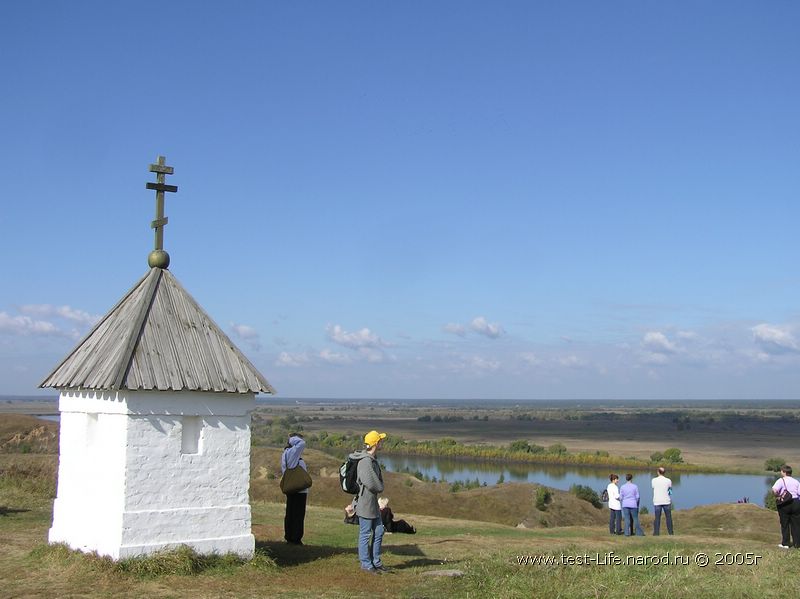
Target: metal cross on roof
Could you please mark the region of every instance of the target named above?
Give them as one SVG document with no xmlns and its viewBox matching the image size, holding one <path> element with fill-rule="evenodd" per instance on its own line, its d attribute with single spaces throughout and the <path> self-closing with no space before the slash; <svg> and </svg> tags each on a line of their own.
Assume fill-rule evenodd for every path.
<svg viewBox="0 0 800 599">
<path fill-rule="evenodd" d="M 178 188 L 177 186 L 165 184 L 165 176 L 174 174 L 174 168 L 170 166 L 165 166 L 165 156 L 158 156 L 156 164 L 150 164 L 149 171 L 157 174 L 157 183 L 147 182 L 145 188 L 156 191 L 156 218 L 151 222 L 151 226 L 155 231 L 154 249 L 148 257 L 148 264 L 153 268 L 159 268 L 166 269 L 169 265 L 169 256 L 163 248 L 163 228 L 168 222 L 168 218 L 164 216 L 164 192 L 177 192 Z"/>
</svg>

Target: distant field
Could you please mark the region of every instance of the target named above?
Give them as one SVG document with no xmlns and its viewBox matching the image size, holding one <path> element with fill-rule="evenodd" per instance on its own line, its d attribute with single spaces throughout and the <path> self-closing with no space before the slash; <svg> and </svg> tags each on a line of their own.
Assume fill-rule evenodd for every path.
<svg viewBox="0 0 800 599">
<path fill-rule="evenodd" d="M 796 438 L 800 425 L 800 402 L 769 401 L 615 402 L 487 402 L 468 401 L 464 402 L 305 400 L 294 401 L 282 398 L 267 398 L 257 403 L 257 412 L 268 417 L 298 416 L 305 431 L 361 434 L 375 428 L 413 441 L 450 437 L 467 444 L 505 445 L 519 439 L 546 446 L 562 442 L 570 452 L 608 451 L 611 455 L 647 459 L 651 453 L 678 446 L 687 462 L 730 469 L 760 470 L 767 459 L 781 457 L 791 464 L 800 465 L 800 446 L 785 441 Z M 0 430 L 6 414 L 57 414 L 57 402 L 51 399 L 0 397 Z M 428 422 L 419 421 L 426 416 L 432 419 Z M 442 421 L 433 421 L 437 415 Z"/>
<path fill-rule="evenodd" d="M 10 396 L 0 396 L 0 415 L 5 414 L 58 414 L 58 403 L 57 398 L 53 399 L 29 398 L 20 399 Z"/>
<path fill-rule="evenodd" d="M 593 452 L 603 450 L 615 455 L 648 459 L 652 452 L 672 447 L 680 447 L 687 462 L 731 469 L 760 470 L 768 458 L 781 457 L 789 463 L 800 464 L 800 447 L 785 441 L 796 436 L 800 426 L 800 408 L 762 409 L 744 404 L 733 407 L 717 406 L 689 409 L 650 407 L 606 407 L 600 406 L 561 408 L 556 407 L 532 409 L 525 405 L 515 408 L 446 407 L 381 405 L 332 405 L 322 406 L 299 404 L 292 406 L 259 407 L 259 413 L 277 416 L 291 414 L 304 418 L 301 424 L 306 431 L 321 432 L 360 433 L 375 429 L 415 440 L 453 438 L 462 443 L 504 445 L 516 440 L 524 440 L 546 446 L 556 443 L 563 443 L 570 452 Z M 432 421 L 419 421 L 428 415 Z"/>
</svg>

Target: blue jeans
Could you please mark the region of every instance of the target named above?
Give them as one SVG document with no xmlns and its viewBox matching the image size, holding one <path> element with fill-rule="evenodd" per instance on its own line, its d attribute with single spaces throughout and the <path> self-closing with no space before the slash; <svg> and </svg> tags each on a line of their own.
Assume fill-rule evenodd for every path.
<svg viewBox="0 0 800 599">
<path fill-rule="evenodd" d="M 638 512 L 638 508 L 634 508 L 622 507 L 624 526 L 624 536 L 631 536 L 631 529 L 635 530 L 635 534 L 638 536 L 645 536 L 639 524 Z"/>
<path fill-rule="evenodd" d="M 622 510 L 614 510 L 610 509 L 609 524 L 609 530 L 611 534 L 622 534 Z"/>
<path fill-rule="evenodd" d="M 374 518 L 369 518 L 359 517 L 359 528 L 358 551 L 360 564 L 362 569 L 367 570 L 382 567 L 381 554 L 381 546 L 385 528 L 380 517 Z M 372 542 L 370 545 L 370 536 L 372 536 Z"/>
<path fill-rule="evenodd" d="M 667 530 L 669 535 L 673 535 L 673 527 L 671 515 L 671 507 L 670 503 L 665 505 L 654 505 L 654 535 L 660 535 L 661 511 L 665 513 Z"/>
</svg>

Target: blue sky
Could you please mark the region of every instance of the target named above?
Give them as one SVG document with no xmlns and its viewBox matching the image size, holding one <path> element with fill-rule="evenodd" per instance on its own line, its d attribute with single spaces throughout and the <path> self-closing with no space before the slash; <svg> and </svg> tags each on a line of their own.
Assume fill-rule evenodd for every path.
<svg viewBox="0 0 800 599">
<path fill-rule="evenodd" d="M 152 242 L 153 194 L 144 189 L 150 163 L 164 153 L 180 192 L 167 198 L 165 240 L 173 273 L 285 397 L 444 398 L 800 398 L 800 274 L 797 223 L 800 216 L 800 44 L 798 3 L 514 2 L 238 2 L 225 5 L 190 2 L 52 2 L 6 3 L 0 10 L 2 256 L 0 295 L 0 393 L 28 394 L 102 315 L 144 274 Z"/>
</svg>

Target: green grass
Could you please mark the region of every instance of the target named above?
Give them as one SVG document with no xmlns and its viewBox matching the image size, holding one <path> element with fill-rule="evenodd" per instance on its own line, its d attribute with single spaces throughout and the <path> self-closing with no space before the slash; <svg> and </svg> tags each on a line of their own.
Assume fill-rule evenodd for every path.
<svg viewBox="0 0 800 599">
<path fill-rule="evenodd" d="M 800 567 L 800 551 L 783 551 L 775 548 L 778 528 L 776 515 L 753 505 L 714 506 L 675 513 L 677 537 L 612 538 L 600 526 L 555 528 L 533 531 L 490 523 L 423 516 L 412 516 L 420 532 L 416 535 L 386 535 L 383 560 L 396 572 L 379 578 L 360 573 L 356 553 L 357 527 L 344 524 L 338 509 L 312 506 L 308 510 L 303 548 L 282 544 L 283 505 L 259 502 L 253 505 L 253 523 L 257 541 L 257 560 L 247 563 L 233 556 L 200 556 L 185 548 L 163 554 L 118 562 L 70 551 L 61 545 L 47 546 L 44 542 L 50 521 L 49 510 L 37 509 L 0 516 L 0 577 L 4 596 L 161 597 L 295 597 L 299 595 L 331 597 L 360 596 L 413 597 L 648 597 L 771 597 L 794 591 L 793 573 Z M 518 555 L 608 556 L 611 551 L 617 556 L 665 555 L 694 557 L 697 553 L 752 553 L 763 556 L 757 565 L 644 565 L 520 565 Z M 460 578 L 442 578 L 424 573 L 453 568 L 464 572 Z"/>
<path fill-rule="evenodd" d="M 569 494 L 554 491 L 546 511 L 536 510 L 537 486 L 513 484 L 450 493 L 447 485 L 417 482 L 408 487 L 404 474 L 385 477 L 395 512 L 412 522 L 420 532 L 416 535 L 386 535 L 384 545 L 384 562 L 396 570 L 392 575 L 372 576 L 360 572 L 356 549 L 357 527 L 342 523 L 345 495 L 336 489 L 337 479 L 316 470 L 306 521 L 305 547 L 289 546 L 282 542 L 284 509 L 276 481 L 268 476 L 278 450 L 254 450 L 253 532 L 256 537 L 256 558 L 249 562 L 232 555 L 201 556 L 186 547 L 147 557 L 117 561 L 72 551 L 62 545 L 46 545 L 54 491 L 55 455 L 0 455 L 0 596 L 5 597 L 261 597 L 488 597 L 662 597 L 670 599 L 716 597 L 783 597 L 796 594 L 795 573 L 800 566 L 800 551 L 778 550 L 779 532 L 777 514 L 752 504 L 704 506 L 674 513 L 676 536 L 622 538 L 608 535 L 604 522 L 606 514 Z M 607 561 L 611 552 L 623 560 L 629 556 L 687 556 L 688 564 L 575 565 L 561 562 L 561 557 L 596 556 Z M 755 565 L 713 565 L 714 555 L 751 554 L 762 556 Z M 312 468 L 334 468 L 338 460 L 308 451 Z M 527 529 L 514 526 L 524 517 L 526 523 L 541 517 L 551 518 L 549 526 Z M 556 557 L 552 564 L 520 564 L 522 555 Z M 713 563 L 701 569 L 693 560 L 701 552 L 709 555 Z M 429 575 L 449 568 L 464 573 L 456 578 Z M 645 531 L 651 531 L 652 515 L 641 518 Z"/>
</svg>

